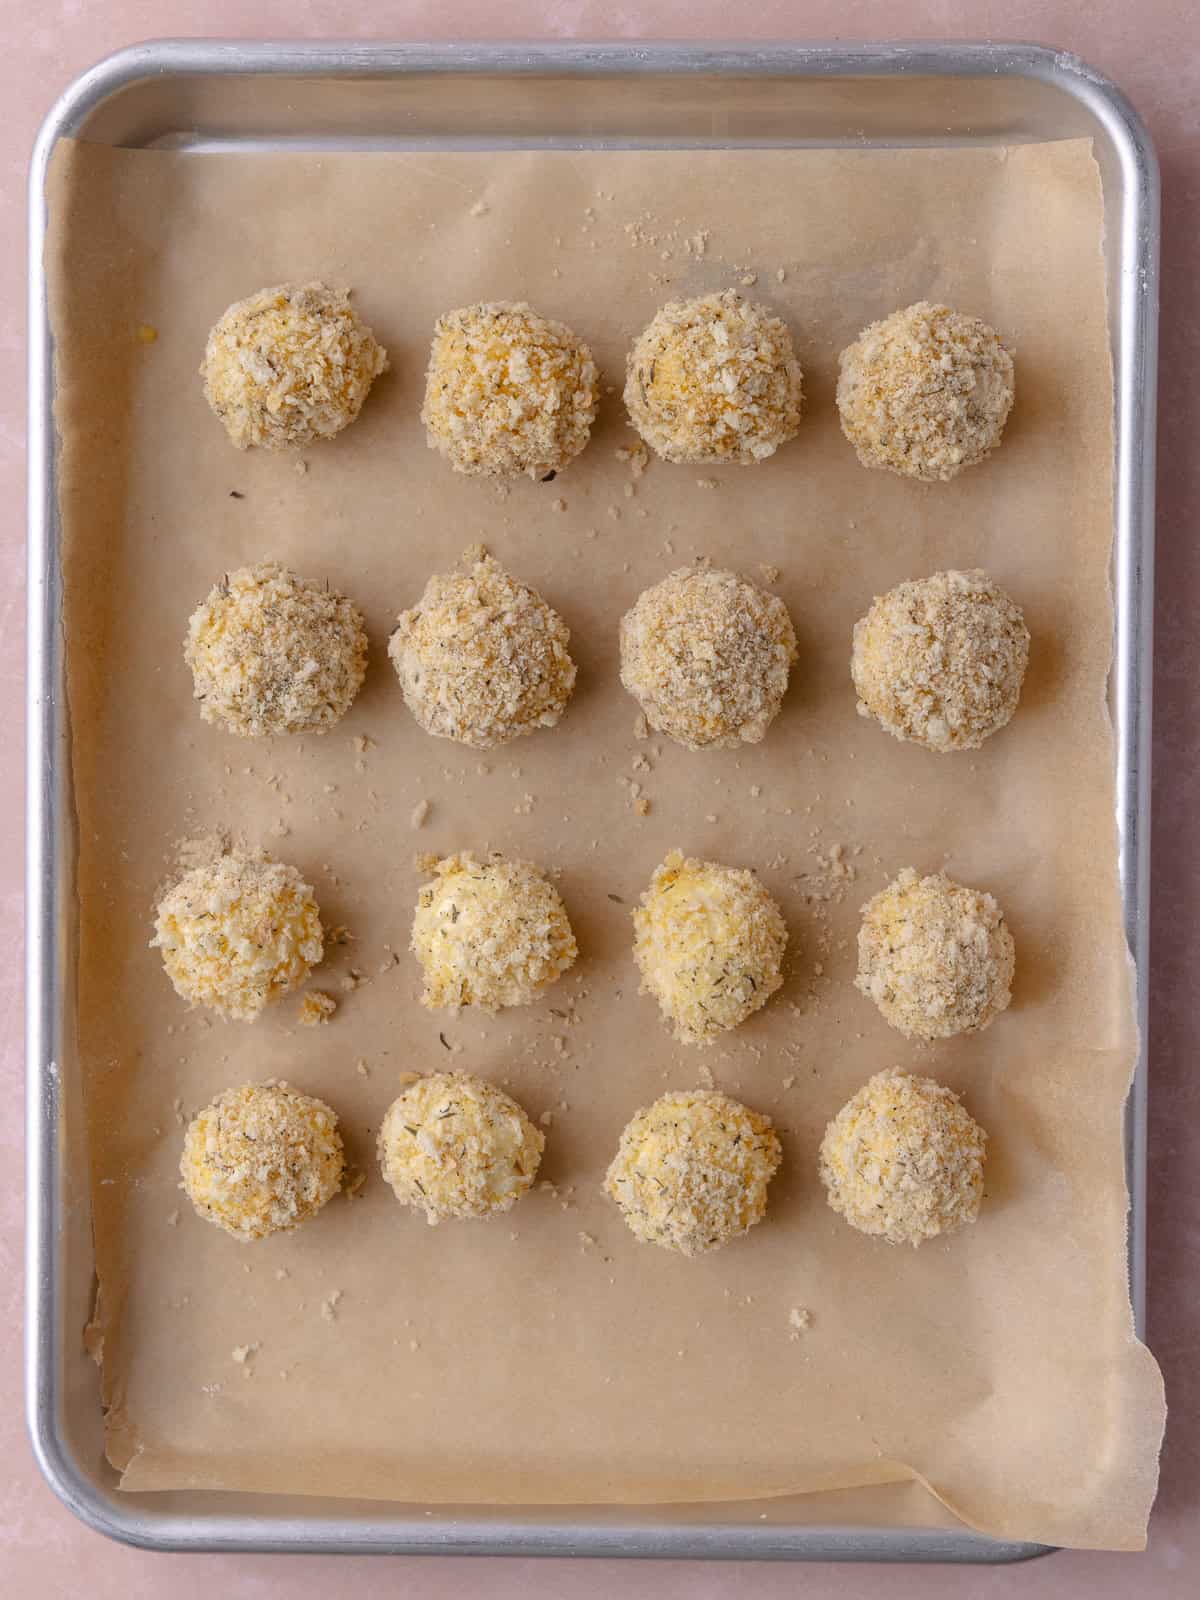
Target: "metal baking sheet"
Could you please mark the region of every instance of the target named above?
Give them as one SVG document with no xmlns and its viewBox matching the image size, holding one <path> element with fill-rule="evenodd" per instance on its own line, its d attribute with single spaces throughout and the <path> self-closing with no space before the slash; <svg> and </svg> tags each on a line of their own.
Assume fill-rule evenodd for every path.
<svg viewBox="0 0 1200 1600">
<path fill-rule="evenodd" d="M 717 47 L 698 45 L 458 46 L 170 41 L 133 46 L 80 76 L 52 109 L 37 140 L 30 178 L 30 261 L 27 1212 L 27 1410 L 35 1456 L 54 1491 L 93 1529 L 147 1548 L 339 1552 L 552 1554 L 1003 1563 L 1045 1553 L 1046 1547 L 979 1536 L 905 1486 L 723 1506 L 614 1508 L 455 1508 L 206 1493 L 122 1494 L 104 1458 L 97 1372 L 81 1347 L 94 1281 L 79 1066 L 74 1054 L 75 850 L 63 653 L 51 338 L 42 270 L 47 163 L 59 138 L 181 150 L 604 147 L 942 146 L 1092 137 L 1103 180 L 1115 399 L 1113 580 L 1117 619 L 1109 697 L 1117 735 L 1115 790 L 1126 935 L 1137 970 L 1137 1009 L 1143 1043 L 1126 1111 L 1130 1286 L 1137 1332 L 1143 1328 L 1151 618 L 1159 214 L 1157 163 L 1145 129 L 1117 89 L 1075 57 L 1036 46 L 997 44 Z"/>
</svg>

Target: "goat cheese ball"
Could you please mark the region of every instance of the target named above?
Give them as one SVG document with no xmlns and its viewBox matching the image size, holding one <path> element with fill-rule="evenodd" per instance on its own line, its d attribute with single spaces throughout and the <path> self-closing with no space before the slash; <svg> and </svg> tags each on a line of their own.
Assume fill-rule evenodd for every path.
<svg viewBox="0 0 1200 1600">
<path fill-rule="evenodd" d="M 211 330 L 200 369 L 206 399 L 237 448 L 293 449 L 336 435 L 357 417 L 375 378 L 388 369 L 388 355 L 351 305 L 348 291 L 315 282 L 303 285 L 286 284 L 263 290 L 230 306 Z"/>
<path fill-rule="evenodd" d="M 638 1111 L 623 1131 L 603 1187 L 619 1207 L 629 1228 L 640 1241 L 659 1245 L 689 1257 L 715 1249 L 747 1231 L 765 1215 L 768 1185 L 781 1160 L 781 1148 L 770 1119 L 713 1089 L 669 1092 L 649 1107 Z"/>
<path fill-rule="evenodd" d="M 150 944 L 161 951 L 163 965 L 178 994 L 192 1005 L 201 1004 L 228 1018 L 253 1021 L 265 1007 L 300 986 L 324 954 L 323 930 L 313 891 L 295 868 L 272 859 L 266 853 L 237 849 L 188 871 L 161 897 L 156 910 L 155 935 Z"/>
<path fill-rule="evenodd" d="M 557 890 L 535 865 L 494 854 L 484 861 L 467 851 L 444 858 L 434 865 L 434 879 L 420 888 L 410 944 L 424 971 L 423 1004 L 432 1009 L 476 1006 L 487 1012 L 529 1003 L 570 968 L 579 953 L 567 914 Z"/>
<path fill-rule="evenodd" d="M 245 1243 L 294 1228 L 316 1214 L 339 1189 L 344 1165 L 343 1147 L 335 1114 L 323 1101 L 299 1092 L 283 1081 L 269 1080 L 228 1089 L 194 1117 L 186 1131 L 180 1169 L 184 1188 L 198 1214 Z"/>
<path fill-rule="evenodd" d="M 797 653 L 796 632 L 781 599 L 726 570 L 695 567 L 680 569 L 643 593 L 620 623 L 621 682 L 642 708 L 650 727 L 694 751 L 760 742 L 779 711 Z"/>
<path fill-rule="evenodd" d="M 676 1038 L 682 1043 L 709 1043 L 759 1010 L 782 984 L 782 961 L 788 933 L 779 908 L 753 871 L 685 857 L 676 849 L 657 868 L 633 915 L 635 930 L 634 956 L 642 976 L 640 992 L 653 995 Z"/>
<path fill-rule="evenodd" d="M 940 572 L 923 579 L 907 581 L 875 599 L 868 613 L 854 625 L 851 665 L 859 715 L 874 717 L 891 735 L 939 752 L 976 749 L 1009 722 L 1017 707 L 1028 662 L 1030 638 L 1020 607 L 982 570 Z"/>
<path fill-rule="evenodd" d="M 683 464 L 754 464 L 769 457 L 798 431 L 802 406 L 802 373 L 787 326 L 765 308 L 727 291 L 663 306 L 638 337 L 628 355 L 624 397 L 631 421 L 642 438 L 666 461 Z"/>
<path fill-rule="evenodd" d="M 526 302 L 480 303 L 448 312 L 436 321 L 421 415 L 430 447 L 439 451 L 460 474 L 543 479 L 564 469 L 586 446 L 595 417 L 599 390 L 597 369 L 590 348 L 565 324 L 539 316 Z"/>
<path fill-rule="evenodd" d="M 857 989 L 875 1002 L 884 1019 L 904 1035 L 929 1040 L 982 1030 L 1010 1004 L 1015 955 L 1013 940 L 997 901 L 989 894 L 963 886 L 942 873 L 920 878 L 913 868 L 903 869 L 893 883 L 865 904 L 858 939 Z"/>
<path fill-rule="evenodd" d="M 982 1199 L 986 1133 L 971 1117 L 953 1091 L 931 1079 L 894 1070 L 877 1073 L 859 1090 L 828 1125 L 820 1148 L 819 1169 L 830 1207 L 859 1231 L 914 1246 L 976 1220 Z"/>
<path fill-rule="evenodd" d="M 266 562 L 227 573 L 190 617 L 184 648 L 202 718 L 246 739 L 303 732 L 322 733 L 345 715 L 363 682 L 367 658 L 367 638 L 361 613 L 347 598 L 322 583 L 300 577 L 277 562 Z"/>
<path fill-rule="evenodd" d="M 450 1218 L 471 1219 L 509 1210 L 532 1186 L 546 1141 L 517 1102 L 490 1082 L 467 1073 L 437 1073 L 418 1079 L 389 1106 L 378 1136 L 378 1155 L 384 1177 L 402 1203 L 422 1211 L 431 1225 Z"/>
<path fill-rule="evenodd" d="M 388 644 L 408 709 L 426 732 L 483 750 L 557 724 L 573 689 L 577 671 L 568 651 L 570 633 L 561 617 L 532 588 L 518 581 L 478 545 L 465 554 L 463 570 L 431 577 L 417 606 L 401 614 Z"/>
<path fill-rule="evenodd" d="M 921 301 L 869 326 L 840 356 L 837 400 L 843 431 L 863 465 L 926 481 L 948 481 L 998 447 L 1014 398 L 1014 360 L 994 329 L 979 318 Z"/>
</svg>

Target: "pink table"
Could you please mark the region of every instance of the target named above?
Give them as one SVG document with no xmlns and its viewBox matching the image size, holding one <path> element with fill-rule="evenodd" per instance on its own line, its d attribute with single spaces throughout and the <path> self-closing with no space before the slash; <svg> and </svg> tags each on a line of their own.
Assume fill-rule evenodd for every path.
<svg viewBox="0 0 1200 1600">
<path fill-rule="evenodd" d="M 1194 287 L 1200 268 L 1200 49 L 1191 0 L 1094 0 L 1085 8 L 1070 0 L 899 0 L 884 6 L 857 0 L 771 0 L 733 12 L 723 0 L 662 0 L 629 5 L 583 0 L 382 0 L 350 8 L 324 0 L 114 0 L 90 8 L 84 0 L 0 0 L 4 47 L 0 68 L 0 212 L 10 247 L 0 264 L 0 711 L 11 718 L 0 777 L 0 906 L 0 1065 L 11 1094 L 0 1114 L 0 1165 L 9 1177 L 0 1192 L 0 1594 L 140 1596 L 316 1597 L 334 1586 L 369 1600 L 376 1595 L 456 1596 L 483 1586 L 491 1596 L 604 1596 L 619 1585 L 663 1597 L 856 1596 L 870 1587 L 892 1596 L 1125 1597 L 1195 1594 L 1200 1559 L 1200 1282 L 1196 1269 L 1200 1214 L 1200 1020 L 1195 999 L 1199 963 L 1200 849 L 1192 823 L 1200 752 L 1200 540 L 1200 387 L 1200 317 Z M 1150 126 L 1163 166 L 1164 226 L 1157 634 L 1150 1180 L 1149 1339 L 1165 1371 L 1170 1412 L 1160 1496 L 1145 1557 L 1068 1553 L 1018 1569 L 968 1570 L 820 1568 L 451 1560 L 151 1556 L 108 1543 L 73 1520 L 41 1482 L 25 1441 L 21 1387 L 21 764 L 16 758 L 23 696 L 24 184 L 34 131 L 53 97 L 80 70 L 117 47 L 145 38 L 182 35 L 423 38 L 642 37 L 827 38 L 995 36 L 1062 45 L 1109 74 L 1128 92 Z"/>
</svg>

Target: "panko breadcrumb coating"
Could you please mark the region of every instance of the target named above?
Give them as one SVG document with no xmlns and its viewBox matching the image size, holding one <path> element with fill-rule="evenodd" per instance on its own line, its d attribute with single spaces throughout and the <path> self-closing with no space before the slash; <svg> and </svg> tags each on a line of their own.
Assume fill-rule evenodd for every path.
<svg viewBox="0 0 1200 1600">
<path fill-rule="evenodd" d="M 388 356 L 350 304 L 348 291 L 315 282 L 300 286 L 288 284 L 266 289 L 230 306 L 210 332 L 201 369 L 207 401 L 238 448 L 293 449 L 337 434 L 357 417 L 375 377 L 387 370 Z"/>
<path fill-rule="evenodd" d="M 440 1073 L 420 1078 L 389 1106 L 378 1136 L 378 1153 L 383 1175 L 401 1202 L 424 1212 L 430 1225 L 449 1218 L 475 1219 L 508 1210 L 532 1186 L 546 1141 L 519 1104 L 492 1083 L 467 1073 Z"/>
<path fill-rule="evenodd" d="M 206 1005 L 229 1019 L 254 1020 L 265 1007 L 299 986 L 324 954 L 323 931 L 313 891 L 294 867 L 278 862 L 265 853 L 238 849 L 188 871 L 162 897 L 156 909 L 155 935 L 150 946 L 161 949 L 163 964 L 178 994 L 190 1003 Z"/>
<path fill-rule="evenodd" d="M 226 1090 L 192 1120 L 186 1131 L 180 1167 L 184 1188 L 198 1213 L 245 1243 L 293 1228 L 316 1214 L 339 1189 L 343 1170 L 343 1147 L 334 1112 L 320 1100 L 299 1092 L 283 1081 L 269 1080 Z"/>
<path fill-rule="evenodd" d="M 274 561 L 227 573 L 190 617 L 184 651 L 203 719 L 245 738 L 304 732 L 324 732 L 345 714 L 362 684 L 367 662 L 367 639 L 362 614 L 346 597 L 315 581 L 302 578 Z"/>
<path fill-rule="evenodd" d="M 841 355 L 837 397 L 843 431 L 864 465 L 927 481 L 948 480 L 998 447 L 1014 396 L 1014 360 L 994 330 L 980 319 L 922 301 L 867 327 Z"/>
<path fill-rule="evenodd" d="M 769 1119 L 716 1090 L 695 1090 L 668 1093 L 649 1107 L 638 1111 L 623 1131 L 605 1181 L 605 1191 L 616 1201 L 631 1231 L 640 1239 L 691 1257 L 719 1247 L 760 1221 L 765 1214 L 768 1185 L 781 1160 L 781 1148 Z"/>
<path fill-rule="evenodd" d="M 932 1080 L 893 1070 L 879 1073 L 854 1095 L 827 1127 L 820 1150 L 819 1169 L 830 1207 L 863 1233 L 914 1246 L 977 1219 L 982 1193 L 986 1134 L 962 1106 L 956 1093 Z"/>
<path fill-rule="evenodd" d="M 624 398 L 633 426 L 658 455 L 673 463 L 750 465 L 767 458 L 797 433 L 802 409 L 802 375 L 787 325 L 760 305 L 748 302 L 732 290 L 663 306 L 639 336 L 628 355 Z"/>
<path fill-rule="evenodd" d="M 447 458 L 456 471 L 469 475 L 543 478 L 562 470 L 587 444 L 596 413 L 599 377 L 590 349 L 563 323 L 541 317 L 527 303 L 498 302 L 472 305 L 445 313 L 436 323 L 421 414 L 429 445 Z"/>
<path fill-rule="evenodd" d="M 540 992 L 569 969 L 578 955 L 575 941 L 560 894 L 537 867 L 525 861 L 506 859 L 495 853 L 484 862 L 468 851 L 449 856 L 436 863 L 434 880 L 420 888 L 410 944 L 424 971 L 423 1004 L 432 1009 L 473 1005 L 492 1013 L 500 1008 L 531 1003 Z"/>
<path fill-rule="evenodd" d="M 620 623 L 621 682 L 638 702 L 651 727 L 693 750 L 760 742 L 780 708 L 798 647 L 793 626 L 783 601 L 728 571 L 697 566 L 678 570 L 642 594 Z"/>
<path fill-rule="evenodd" d="M 570 633 L 560 616 L 531 588 L 512 577 L 478 545 L 464 554 L 465 570 L 431 577 L 417 606 L 401 614 L 388 646 L 409 710 L 427 732 L 485 750 L 557 723 L 572 692 L 577 671 L 568 651 Z"/>
<path fill-rule="evenodd" d="M 906 1036 L 932 1040 L 982 1030 L 1010 1004 L 1015 946 L 997 901 L 989 894 L 963 886 L 942 873 L 921 878 L 909 867 L 865 906 L 858 941 L 859 963 L 855 986 L 875 1002 L 885 1019 Z"/>
<path fill-rule="evenodd" d="M 906 581 L 874 601 L 866 616 L 855 624 L 851 667 L 860 716 L 873 716 L 892 735 L 936 751 L 975 749 L 1009 722 L 1017 706 L 1028 661 L 1030 637 L 1020 607 L 981 570 L 939 572 L 925 579 Z"/>
<path fill-rule="evenodd" d="M 687 1043 L 709 1043 L 762 1007 L 782 983 L 781 966 L 788 933 L 777 905 L 753 872 L 689 858 L 677 850 L 668 853 L 634 911 L 635 957 L 642 975 L 641 992 L 653 995 L 678 1040 Z"/>
</svg>

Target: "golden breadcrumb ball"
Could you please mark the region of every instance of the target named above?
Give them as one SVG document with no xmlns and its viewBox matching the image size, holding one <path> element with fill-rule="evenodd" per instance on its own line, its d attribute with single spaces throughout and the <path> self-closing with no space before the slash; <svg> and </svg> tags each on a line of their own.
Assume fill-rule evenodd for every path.
<svg viewBox="0 0 1200 1600">
<path fill-rule="evenodd" d="M 577 670 L 568 652 L 570 633 L 562 619 L 535 590 L 518 581 L 478 546 L 465 553 L 465 570 L 431 577 L 417 606 L 401 614 L 388 647 L 410 712 L 427 732 L 485 750 L 557 723 L 573 690 Z"/>
<path fill-rule="evenodd" d="M 508 1210 L 532 1186 L 546 1141 L 519 1104 L 492 1083 L 467 1073 L 451 1072 L 421 1077 L 393 1101 L 386 1114 L 378 1137 L 378 1153 L 383 1175 L 402 1203 L 424 1211 L 430 1225 L 449 1218 L 477 1218 Z"/>
<path fill-rule="evenodd" d="M 633 915 L 635 930 L 634 955 L 642 975 L 641 991 L 655 997 L 676 1038 L 685 1043 L 708 1043 L 761 1008 L 782 983 L 781 965 L 788 933 L 776 903 L 752 871 L 689 858 L 673 850 L 655 872 Z"/>
<path fill-rule="evenodd" d="M 231 440 L 239 449 L 299 447 L 337 434 L 357 417 L 374 379 L 388 368 L 387 354 L 351 306 L 348 292 L 316 282 L 300 286 L 287 284 L 263 290 L 230 306 L 212 329 L 200 370 L 208 403 L 224 425 Z"/>
<path fill-rule="evenodd" d="M 820 1149 L 819 1168 L 830 1206 L 859 1231 L 914 1246 L 977 1219 L 982 1194 L 986 1133 L 970 1116 L 953 1091 L 930 1079 L 891 1070 L 874 1075 L 828 1124 Z"/>
<path fill-rule="evenodd" d="M 885 1019 L 906 1036 L 933 1040 L 981 1030 L 1009 1005 L 1014 967 L 1014 943 L 997 902 L 991 895 L 963 886 L 942 873 L 921 878 L 909 867 L 865 906 L 858 941 L 859 965 L 855 986 L 875 1002 Z"/>
<path fill-rule="evenodd" d="M 184 1188 L 198 1213 L 244 1242 L 294 1228 L 317 1213 L 339 1189 L 343 1168 L 343 1147 L 334 1112 L 320 1100 L 298 1092 L 283 1081 L 270 1080 L 227 1090 L 193 1118 L 186 1131 L 180 1167 Z"/>
<path fill-rule="evenodd" d="M 851 666 L 860 715 L 875 717 L 890 734 L 937 751 L 975 749 L 1008 723 L 1016 710 L 1028 661 L 1030 637 L 1020 608 L 985 572 L 939 572 L 925 579 L 906 581 L 874 601 L 866 616 L 855 623 Z"/>
<path fill-rule="evenodd" d="M 277 562 L 268 562 L 226 574 L 191 616 L 184 648 L 203 718 L 243 737 L 325 731 L 345 714 L 363 682 L 367 658 L 367 639 L 362 615 L 348 599 L 324 584 L 301 578 Z"/>
<path fill-rule="evenodd" d="M 629 351 L 624 398 L 631 420 L 642 438 L 666 461 L 684 464 L 753 464 L 768 457 L 797 433 L 802 409 L 802 375 L 787 325 L 760 305 L 748 302 L 732 290 L 662 306 Z"/>
<path fill-rule="evenodd" d="M 495 853 L 485 861 L 466 851 L 439 860 L 433 881 L 420 888 L 410 944 L 424 971 L 423 1004 L 432 1009 L 473 1005 L 489 1011 L 528 1003 L 572 966 L 578 951 L 560 894 L 539 869 L 526 861 L 506 859 Z"/>
<path fill-rule="evenodd" d="M 792 623 L 783 601 L 730 572 L 703 567 L 681 568 L 642 594 L 620 623 L 621 680 L 627 691 L 638 701 L 650 726 L 693 750 L 760 742 L 779 710 L 798 649 Z"/>
<path fill-rule="evenodd" d="M 156 909 L 155 935 L 150 946 L 161 949 L 163 964 L 179 996 L 193 1004 L 203 1004 L 231 1019 L 254 1020 L 265 1006 L 298 987 L 323 956 L 323 931 L 313 891 L 294 867 L 276 861 L 263 852 L 236 850 L 189 870 L 162 897 Z"/>
<path fill-rule="evenodd" d="M 841 355 L 837 399 L 843 430 L 864 465 L 927 481 L 948 480 L 998 447 L 1014 396 L 1014 361 L 995 330 L 980 319 L 922 301 L 867 327 Z"/>
<path fill-rule="evenodd" d="M 709 1090 L 669 1092 L 648 1108 L 640 1109 L 624 1129 L 605 1181 L 605 1191 L 615 1200 L 635 1237 L 691 1257 L 719 1247 L 760 1221 L 765 1215 L 768 1185 L 780 1163 L 781 1149 L 770 1120 L 720 1092 Z"/>
<path fill-rule="evenodd" d="M 473 305 L 448 312 L 436 322 L 421 416 L 430 446 L 445 456 L 456 470 L 467 475 L 544 478 L 565 468 L 586 446 L 595 417 L 599 389 L 597 371 L 591 350 L 563 323 L 541 317 L 526 303 L 497 302 Z"/>
</svg>

